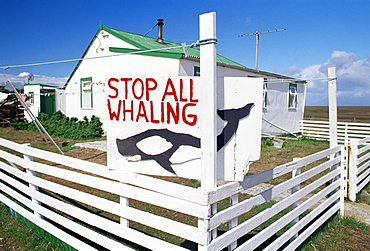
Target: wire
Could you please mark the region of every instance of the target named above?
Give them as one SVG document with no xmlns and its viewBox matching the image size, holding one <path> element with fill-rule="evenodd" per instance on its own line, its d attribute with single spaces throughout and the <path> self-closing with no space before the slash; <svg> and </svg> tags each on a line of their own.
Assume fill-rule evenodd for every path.
<svg viewBox="0 0 370 251">
<path fill-rule="evenodd" d="M 18 65 L 4 66 L 0 67 L 1 68 L 5 70 L 9 69 L 10 68 L 15 68 L 24 67 L 35 66 L 46 65 L 63 63 L 81 61 L 93 59 L 112 57 L 126 55 L 133 54 L 137 54 L 149 52 L 159 51 L 163 51 L 172 49 L 183 48 L 183 44 L 182 45 L 172 47 L 155 49 L 147 50 L 143 50 L 125 53 L 121 53 L 112 55 L 99 56 L 86 58 L 80 58 L 64 60 L 53 61 L 37 63 L 24 64 Z M 198 39 L 198 41 L 189 45 L 184 45 L 187 47 L 198 47 L 196 46 L 212 43 L 217 43 L 217 40 L 213 38 L 209 38 L 211 39 L 207 39 L 200 41 Z"/>
</svg>

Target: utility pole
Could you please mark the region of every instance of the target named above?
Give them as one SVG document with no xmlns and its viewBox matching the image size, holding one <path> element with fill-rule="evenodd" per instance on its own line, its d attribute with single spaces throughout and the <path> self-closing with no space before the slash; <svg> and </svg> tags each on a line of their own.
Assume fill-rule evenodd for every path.
<svg viewBox="0 0 370 251">
<path fill-rule="evenodd" d="M 287 29 L 279 29 L 268 31 L 260 32 L 259 33 L 258 28 L 255 33 L 246 34 L 240 35 L 238 35 L 238 37 L 242 37 L 254 35 L 256 36 L 256 48 L 255 69 L 258 70 L 258 56 L 259 40 L 260 34 L 269 33 L 280 31 L 283 31 Z"/>
</svg>

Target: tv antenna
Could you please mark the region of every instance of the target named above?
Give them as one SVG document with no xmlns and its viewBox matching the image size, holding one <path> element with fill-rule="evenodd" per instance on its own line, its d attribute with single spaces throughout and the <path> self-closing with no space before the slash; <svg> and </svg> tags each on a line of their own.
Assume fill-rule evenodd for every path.
<svg viewBox="0 0 370 251">
<path fill-rule="evenodd" d="M 280 31 L 282 31 L 286 30 L 285 28 L 283 29 L 279 29 L 268 31 L 259 32 L 258 29 L 257 29 L 255 33 L 246 34 L 238 35 L 238 37 L 242 37 L 255 35 L 256 37 L 256 48 L 255 65 L 255 69 L 258 70 L 258 56 L 259 40 L 260 34 L 269 33 Z"/>
<path fill-rule="evenodd" d="M 28 76 L 28 83 L 29 85 L 31 80 L 32 82 L 34 79 L 34 75 L 31 73 L 29 73 Z"/>
</svg>

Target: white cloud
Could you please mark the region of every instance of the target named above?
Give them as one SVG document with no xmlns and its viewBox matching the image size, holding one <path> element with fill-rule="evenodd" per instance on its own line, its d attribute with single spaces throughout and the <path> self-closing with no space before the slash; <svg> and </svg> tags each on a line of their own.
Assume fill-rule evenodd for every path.
<svg viewBox="0 0 370 251">
<path fill-rule="evenodd" d="M 0 74 L 0 85 L 5 85 L 5 81 L 9 81 L 17 88 L 22 89 L 23 85 L 28 83 L 28 79 L 29 73 L 27 72 L 22 72 L 17 75 L 7 74 Z M 64 85 L 67 80 L 67 77 L 63 78 L 53 77 L 41 75 L 34 75 L 34 80 L 29 83 L 40 84 L 51 85 L 60 87 Z"/>
<path fill-rule="evenodd" d="M 359 60 L 355 54 L 342 51 L 334 51 L 328 61 L 322 64 L 314 65 L 301 69 L 295 66 L 292 66 L 284 72 L 296 78 L 307 79 L 307 92 L 306 105 L 328 105 L 327 92 L 327 81 L 323 80 L 312 80 L 315 79 L 327 79 L 327 69 L 330 67 L 336 67 L 337 73 L 337 83 L 338 105 L 355 105 L 370 106 L 370 99 L 368 98 L 370 94 L 370 59 Z"/>
</svg>

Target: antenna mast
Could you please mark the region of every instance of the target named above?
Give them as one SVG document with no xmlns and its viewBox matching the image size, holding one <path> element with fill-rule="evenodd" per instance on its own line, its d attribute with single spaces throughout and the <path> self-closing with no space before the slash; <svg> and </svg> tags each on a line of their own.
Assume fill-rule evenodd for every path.
<svg viewBox="0 0 370 251">
<path fill-rule="evenodd" d="M 246 34 L 240 35 L 238 35 L 238 37 L 242 37 L 255 35 L 256 37 L 256 52 L 255 65 L 255 69 L 258 70 L 258 56 L 259 40 L 260 34 L 269 33 L 280 31 L 283 31 L 287 29 L 279 29 L 268 31 L 260 32 L 259 33 L 258 28 L 255 33 Z"/>
</svg>

